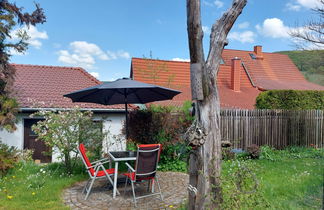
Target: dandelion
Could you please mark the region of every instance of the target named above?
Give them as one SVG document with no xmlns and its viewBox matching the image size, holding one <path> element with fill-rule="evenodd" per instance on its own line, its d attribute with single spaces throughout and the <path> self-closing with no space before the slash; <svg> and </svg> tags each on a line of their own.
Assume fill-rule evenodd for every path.
<svg viewBox="0 0 324 210">
<path fill-rule="evenodd" d="M 17 176 L 12 176 L 13 179 L 17 178 L 15 177 Z"/>
<path fill-rule="evenodd" d="M 170 208 L 173 208 L 173 205 L 169 205 Z"/>
<path fill-rule="evenodd" d="M 9 195 L 7 195 L 7 197 L 9 200 L 13 199 L 13 196 Z"/>
<path fill-rule="evenodd" d="M 32 192 L 33 197 L 35 195 L 37 194 L 34 192 Z"/>
</svg>

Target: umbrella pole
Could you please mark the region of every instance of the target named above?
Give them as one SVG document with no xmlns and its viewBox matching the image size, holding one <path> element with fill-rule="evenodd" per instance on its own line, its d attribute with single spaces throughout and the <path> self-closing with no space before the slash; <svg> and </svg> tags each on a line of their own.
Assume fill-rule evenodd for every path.
<svg viewBox="0 0 324 210">
<path fill-rule="evenodd" d="M 125 92 L 125 107 L 126 121 L 126 141 L 128 138 L 128 111 L 127 102 L 127 98 L 126 89 Z"/>
</svg>

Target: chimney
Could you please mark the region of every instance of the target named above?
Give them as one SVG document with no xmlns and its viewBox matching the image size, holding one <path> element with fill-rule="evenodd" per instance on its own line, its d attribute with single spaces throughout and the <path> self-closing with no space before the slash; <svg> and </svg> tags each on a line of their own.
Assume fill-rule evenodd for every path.
<svg viewBox="0 0 324 210">
<path fill-rule="evenodd" d="M 254 46 L 254 52 L 256 56 L 256 59 L 258 59 L 262 60 L 263 58 L 262 46 L 258 45 L 256 46 Z"/>
<path fill-rule="evenodd" d="M 239 92 L 240 90 L 240 79 L 241 63 L 241 59 L 237 57 L 236 57 L 232 59 L 231 72 L 231 87 L 235 92 Z"/>
</svg>

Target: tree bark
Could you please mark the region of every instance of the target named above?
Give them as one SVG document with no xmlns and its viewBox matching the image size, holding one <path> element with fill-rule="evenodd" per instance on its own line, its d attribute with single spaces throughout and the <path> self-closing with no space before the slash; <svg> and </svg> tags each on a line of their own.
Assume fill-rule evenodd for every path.
<svg viewBox="0 0 324 210">
<path fill-rule="evenodd" d="M 203 145 L 193 150 L 190 155 L 189 164 L 189 209 L 219 209 L 222 200 L 220 184 L 221 162 L 221 136 L 219 127 L 220 109 L 219 97 L 216 82 L 222 52 L 224 47 L 227 43 L 226 37 L 237 18 L 241 13 L 248 0 L 234 0 L 232 6 L 212 27 L 210 38 L 210 46 L 207 61 L 204 60 L 203 39 L 203 35 L 200 11 L 200 0 L 187 0 L 187 25 L 191 64 L 200 64 L 202 69 L 202 76 L 203 100 L 195 101 L 196 119 L 207 135 Z"/>
</svg>

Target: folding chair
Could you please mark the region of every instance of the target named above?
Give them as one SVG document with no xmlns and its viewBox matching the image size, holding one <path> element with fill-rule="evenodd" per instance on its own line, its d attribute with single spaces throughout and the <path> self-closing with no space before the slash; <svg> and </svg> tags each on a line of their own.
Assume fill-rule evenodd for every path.
<svg viewBox="0 0 324 210">
<path fill-rule="evenodd" d="M 86 167 L 88 173 L 90 177 L 85 186 L 82 192 L 82 193 L 86 192 L 86 195 L 84 199 L 87 200 L 87 199 L 90 194 L 93 185 L 95 180 L 98 179 L 103 178 L 107 178 L 109 182 L 113 185 L 113 182 L 110 176 L 114 174 L 114 168 L 106 169 L 103 164 L 108 163 L 111 161 L 107 158 L 102 159 L 91 163 L 88 158 L 86 154 L 86 150 L 83 144 L 81 143 L 78 148 L 78 150 L 81 155 L 82 160 Z M 117 193 L 120 194 L 118 191 L 117 189 Z"/>
<path fill-rule="evenodd" d="M 158 175 L 156 174 L 157 170 L 158 162 L 159 161 L 161 145 L 159 144 L 153 144 L 149 145 L 138 145 L 136 164 L 135 162 L 135 170 L 126 162 L 127 167 L 128 165 L 128 173 L 122 174 L 126 176 L 126 180 L 124 194 L 126 191 L 127 184 L 129 179 L 132 187 L 133 197 L 135 208 L 137 205 L 136 199 L 139 199 L 151 196 L 160 195 L 162 201 L 163 197 L 158 179 Z M 152 181 L 152 191 L 150 194 L 137 197 L 136 196 L 134 187 L 134 183 L 144 181 L 142 180 L 147 180 Z M 155 193 L 153 187 L 156 180 L 158 186 L 159 192 Z"/>
</svg>

